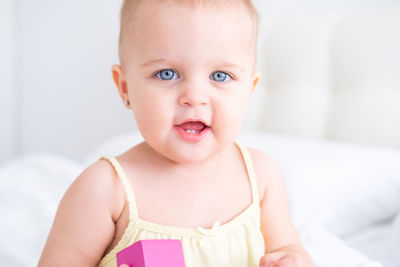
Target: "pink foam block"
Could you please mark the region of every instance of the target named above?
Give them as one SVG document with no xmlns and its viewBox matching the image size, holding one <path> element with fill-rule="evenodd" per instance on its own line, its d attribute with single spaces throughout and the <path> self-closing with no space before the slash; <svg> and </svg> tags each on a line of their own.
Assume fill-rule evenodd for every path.
<svg viewBox="0 0 400 267">
<path fill-rule="evenodd" d="M 127 264 L 131 267 L 185 267 L 183 252 L 181 242 L 180 240 L 164 239 L 157 239 L 153 240 L 141 240 L 126 248 L 120 251 L 116 254 L 117 262 L 117 266 L 120 266 L 122 264 Z"/>
</svg>

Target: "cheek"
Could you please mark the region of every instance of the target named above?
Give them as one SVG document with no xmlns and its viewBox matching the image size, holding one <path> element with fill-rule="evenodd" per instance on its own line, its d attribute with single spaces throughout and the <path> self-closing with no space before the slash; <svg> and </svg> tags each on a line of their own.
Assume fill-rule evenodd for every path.
<svg viewBox="0 0 400 267">
<path fill-rule="evenodd" d="M 243 119 L 245 113 L 246 103 L 243 99 L 243 96 L 239 97 L 240 96 L 236 96 L 226 101 L 220 101 L 216 106 L 215 112 L 219 115 L 217 115 L 216 119 L 219 125 L 221 126 L 220 129 L 229 129 L 234 132 L 239 130 L 242 123 Z"/>
<path fill-rule="evenodd" d="M 159 132 L 167 126 L 171 125 L 173 116 L 174 108 L 170 100 L 167 96 L 158 94 L 156 92 L 140 91 L 133 95 L 134 99 L 133 104 L 133 110 L 139 129 L 146 131 Z"/>
</svg>

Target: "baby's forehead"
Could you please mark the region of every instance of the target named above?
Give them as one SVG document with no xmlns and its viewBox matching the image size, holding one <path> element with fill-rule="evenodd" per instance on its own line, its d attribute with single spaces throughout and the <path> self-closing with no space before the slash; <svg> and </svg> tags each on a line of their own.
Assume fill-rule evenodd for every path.
<svg viewBox="0 0 400 267">
<path fill-rule="evenodd" d="M 223 43 L 223 46 L 230 46 L 230 42 L 244 43 L 240 46 L 239 51 L 232 51 L 232 54 L 240 54 L 240 51 L 244 51 L 248 54 L 249 49 L 255 47 L 257 31 L 245 7 L 237 4 L 238 0 L 234 1 L 237 5 L 223 6 L 222 4 L 216 5 L 194 5 L 193 3 L 198 1 L 179 1 L 169 0 L 165 1 L 155 0 L 151 0 L 138 4 L 134 10 L 130 10 L 129 19 L 121 23 L 120 50 L 120 60 L 122 64 L 133 53 L 138 57 L 138 53 L 150 51 L 151 46 L 158 52 L 163 45 L 171 46 L 178 43 L 178 45 L 189 45 L 194 48 L 187 53 L 195 51 L 199 43 L 203 45 L 212 47 L 215 42 Z M 222 1 L 220 2 L 231 2 L 233 1 Z M 219 31 L 215 31 L 216 27 Z"/>
</svg>

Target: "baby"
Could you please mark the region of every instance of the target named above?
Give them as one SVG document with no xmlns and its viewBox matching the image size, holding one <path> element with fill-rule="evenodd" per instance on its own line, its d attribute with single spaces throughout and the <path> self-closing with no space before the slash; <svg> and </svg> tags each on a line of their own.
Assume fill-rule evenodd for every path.
<svg viewBox="0 0 400 267">
<path fill-rule="evenodd" d="M 96 266 L 115 267 L 117 252 L 140 240 L 149 239 L 181 239 L 186 267 L 301 266 L 314 266 L 310 257 L 303 247 L 290 218 L 286 191 L 281 174 L 275 162 L 263 152 L 245 147 L 235 142 L 250 98 L 259 80 L 259 75 L 256 71 L 257 13 L 250 0 L 125 0 L 121 13 L 120 52 L 120 64 L 112 67 L 113 77 L 125 107 L 133 112 L 138 127 L 145 140 L 117 157 L 105 156 L 84 170 L 69 188 L 61 201 L 49 236 L 38 265 L 42 267 L 49 266 Z"/>
</svg>

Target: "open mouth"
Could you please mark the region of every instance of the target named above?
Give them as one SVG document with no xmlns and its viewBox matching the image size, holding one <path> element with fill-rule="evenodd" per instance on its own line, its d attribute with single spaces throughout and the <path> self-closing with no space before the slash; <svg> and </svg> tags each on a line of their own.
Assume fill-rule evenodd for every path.
<svg viewBox="0 0 400 267">
<path fill-rule="evenodd" d="M 201 132 L 208 127 L 206 124 L 200 121 L 191 121 L 183 123 L 179 125 L 176 125 L 187 133 L 197 134 Z"/>
<path fill-rule="evenodd" d="M 182 138 L 188 141 L 201 141 L 206 135 L 210 127 L 209 125 L 204 122 L 199 120 L 190 120 L 177 125 L 175 125 L 175 127 Z"/>
</svg>

